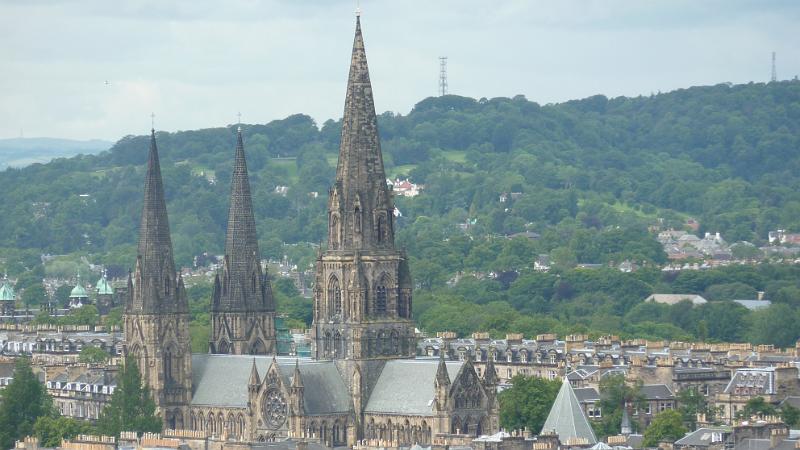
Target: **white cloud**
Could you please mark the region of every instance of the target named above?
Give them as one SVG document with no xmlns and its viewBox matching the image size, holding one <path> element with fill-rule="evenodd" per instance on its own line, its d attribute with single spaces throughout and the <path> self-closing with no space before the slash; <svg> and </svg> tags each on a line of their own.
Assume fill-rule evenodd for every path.
<svg viewBox="0 0 800 450">
<path fill-rule="evenodd" d="M 264 122 L 302 111 L 320 121 L 341 116 L 354 22 L 354 1 L 323 2 L 237 1 L 73 1 L 0 2 L 0 137 L 15 137 L 23 127 L 27 136 L 113 139 L 147 131 L 151 110 L 157 114 L 157 129 L 175 130 L 232 124 L 239 110 L 245 122 Z M 764 81 L 769 77 L 769 52 L 778 51 L 778 74 L 786 79 L 800 72 L 800 49 L 794 43 L 800 8 L 795 2 L 691 1 L 503 1 L 418 1 L 362 2 L 364 31 L 378 110 L 406 112 L 420 99 L 436 93 L 439 55 L 448 55 L 451 93 L 479 97 L 524 95 L 543 104 L 601 93 L 611 96 L 646 94 L 699 84 Z"/>
</svg>

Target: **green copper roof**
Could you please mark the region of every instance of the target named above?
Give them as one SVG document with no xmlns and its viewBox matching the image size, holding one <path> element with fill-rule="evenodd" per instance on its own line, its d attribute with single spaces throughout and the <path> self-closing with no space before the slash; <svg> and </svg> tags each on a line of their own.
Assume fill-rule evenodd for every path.
<svg viewBox="0 0 800 450">
<path fill-rule="evenodd" d="M 14 290 L 9 283 L 7 278 L 4 278 L 0 287 L 0 301 L 15 301 L 15 294 Z"/>
<path fill-rule="evenodd" d="M 79 282 L 72 290 L 69 296 L 69 298 L 88 298 L 88 294 L 84 287 Z"/>
<path fill-rule="evenodd" d="M 108 281 L 105 274 L 101 278 L 96 285 L 97 295 L 113 295 L 114 293 L 113 287 L 111 285 Z"/>
</svg>

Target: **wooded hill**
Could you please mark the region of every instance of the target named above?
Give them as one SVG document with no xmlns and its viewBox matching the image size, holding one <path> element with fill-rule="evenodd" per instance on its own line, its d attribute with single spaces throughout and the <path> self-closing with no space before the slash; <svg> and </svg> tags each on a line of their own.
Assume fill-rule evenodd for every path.
<svg viewBox="0 0 800 450">
<path fill-rule="evenodd" d="M 387 174 L 407 176 L 425 187 L 421 196 L 395 200 L 400 211 L 398 240 L 414 258 L 412 269 L 421 288 L 436 290 L 456 271 L 528 269 L 537 254 L 547 253 L 561 270 L 577 263 L 609 263 L 627 259 L 651 265 L 665 262 L 665 255 L 647 227 L 663 219 L 663 226 L 682 227 L 688 216 L 698 219 L 702 231 L 720 232 L 728 242 L 745 241 L 763 244 L 770 229 L 800 230 L 800 81 L 777 82 L 696 87 L 645 97 L 608 99 L 602 95 L 558 104 L 539 105 L 522 97 L 477 100 L 453 95 L 422 100 L 406 115 L 385 113 L 378 117 Z M 24 272 L 39 253 L 87 253 L 95 261 L 129 268 L 133 262 L 148 141 L 144 135 L 125 137 L 100 155 L 75 157 L 0 172 L 0 241 L 10 274 Z M 320 126 L 307 116 L 295 115 L 263 125 L 243 125 L 261 248 L 266 258 L 288 254 L 303 264 L 310 262 L 314 251 L 306 246 L 284 247 L 283 243 L 320 242 L 325 238 L 327 188 L 333 180 L 341 122 L 329 120 Z M 222 253 L 236 128 L 230 127 L 157 134 L 177 262 L 187 266 L 199 252 Z M 502 237 L 527 230 L 542 234 L 536 242 L 510 241 Z M 500 193 L 522 193 L 513 201 L 499 202 Z M 276 186 L 288 186 L 286 197 L 275 192 Z M 469 222 L 468 232 L 457 226 Z"/>
</svg>

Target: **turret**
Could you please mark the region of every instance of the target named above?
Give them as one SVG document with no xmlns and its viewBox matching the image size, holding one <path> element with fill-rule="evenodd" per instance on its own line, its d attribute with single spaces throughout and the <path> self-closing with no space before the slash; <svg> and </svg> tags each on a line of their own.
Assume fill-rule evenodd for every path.
<svg viewBox="0 0 800 450">
<path fill-rule="evenodd" d="M 248 384 L 250 391 L 257 391 L 259 386 L 260 386 L 261 382 L 256 365 L 256 361 L 254 357 L 253 359 Z"/>
<path fill-rule="evenodd" d="M 447 408 L 447 401 L 451 384 L 451 381 L 447 370 L 445 357 L 443 352 L 440 351 L 439 363 L 438 364 L 435 382 L 435 394 L 437 407 L 441 412 Z"/>
</svg>

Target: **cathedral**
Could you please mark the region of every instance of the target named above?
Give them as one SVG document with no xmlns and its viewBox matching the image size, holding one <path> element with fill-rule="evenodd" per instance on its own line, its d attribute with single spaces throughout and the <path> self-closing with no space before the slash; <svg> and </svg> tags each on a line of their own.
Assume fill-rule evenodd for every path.
<svg viewBox="0 0 800 450">
<path fill-rule="evenodd" d="M 209 354 L 191 354 L 188 304 L 183 282 L 175 267 L 155 134 L 151 134 L 137 257 L 128 285 L 124 316 L 125 352 L 137 361 L 167 428 L 201 431 L 213 436 L 245 442 L 304 439 L 330 447 L 353 446 L 359 441 L 386 446 L 430 445 L 437 438 L 478 436 L 498 431 L 497 379 L 491 359 L 483 376 L 479 376 L 470 359 L 450 362 L 440 358 L 417 359 L 412 302 L 413 285 L 406 254 L 395 246 L 392 190 L 387 188 L 368 67 L 359 16 L 357 20 L 346 94 L 336 178 L 328 193 L 328 247 L 320 250 L 316 263 L 312 326 L 313 358 L 276 357 L 275 306 L 267 274 L 261 267 L 242 133 L 238 129 L 224 260 L 214 281 Z"/>
</svg>

